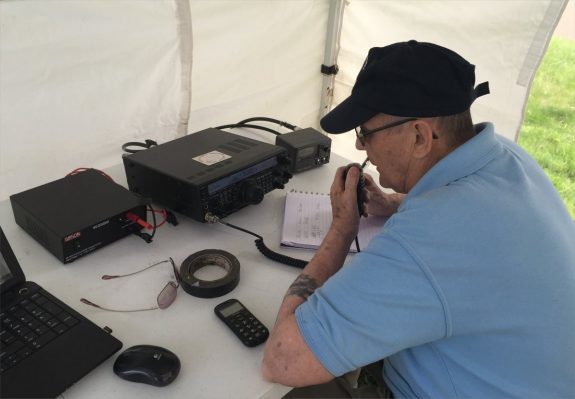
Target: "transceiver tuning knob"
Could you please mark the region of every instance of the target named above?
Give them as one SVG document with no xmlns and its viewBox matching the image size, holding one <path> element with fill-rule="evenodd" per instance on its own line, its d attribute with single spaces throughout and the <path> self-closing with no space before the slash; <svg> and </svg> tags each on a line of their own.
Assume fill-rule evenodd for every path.
<svg viewBox="0 0 575 399">
<path fill-rule="evenodd" d="M 247 180 L 244 184 L 242 188 L 242 194 L 244 201 L 254 205 L 259 203 L 263 200 L 264 196 L 264 191 L 255 181 L 251 180 Z"/>
<path fill-rule="evenodd" d="M 278 156 L 278 161 L 280 165 L 287 165 L 291 164 L 291 160 L 284 154 L 280 154 L 282 155 Z"/>
</svg>

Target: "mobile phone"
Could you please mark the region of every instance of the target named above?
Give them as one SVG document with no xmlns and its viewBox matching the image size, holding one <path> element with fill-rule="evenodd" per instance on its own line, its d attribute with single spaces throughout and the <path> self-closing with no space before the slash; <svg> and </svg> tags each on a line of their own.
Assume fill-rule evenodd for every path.
<svg viewBox="0 0 575 399">
<path fill-rule="evenodd" d="M 238 299 L 230 299 L 217 305 L 214 309 L 215 314 L 223 321 L 242 342 L 245 346 L 254 347 L 266 341 L 269 335 L 269 331 Z"/>
</svg>

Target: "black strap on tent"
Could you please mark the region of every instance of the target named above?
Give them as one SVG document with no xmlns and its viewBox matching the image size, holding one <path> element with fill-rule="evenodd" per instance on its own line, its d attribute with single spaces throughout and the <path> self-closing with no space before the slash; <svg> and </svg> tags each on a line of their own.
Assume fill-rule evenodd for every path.
<svg viewBox="0 0 575 399">
<path fill-rule="evenodd" d="M 335 75 L 338 73 L 339 69 L 337 65 L 338 64 L 335 64 L 331 66 L 327 66 L 323 64 L 321 66 L 321 73 L 327 75 Z"/>
</svg>

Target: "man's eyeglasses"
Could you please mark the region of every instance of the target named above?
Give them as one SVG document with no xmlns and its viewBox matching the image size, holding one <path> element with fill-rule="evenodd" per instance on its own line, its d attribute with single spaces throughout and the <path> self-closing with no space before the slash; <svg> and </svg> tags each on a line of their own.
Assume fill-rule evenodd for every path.
<svg viewBox="0 0 575 399">
<path fill-rule="evenodd" d="M 361 126 L 355 128 L 356 135 L 361 144 L 364 145 L 365 143 L 365 137 L 374 133 L 404 124 L 418 119 L 414 117 L 410 117 L 395 121 L 374 129 L 365 129 Z M 433 140 L 438 138 L 434 131 L 433 136 Z"/>
<path fill-rule="evenodd" d="M 131 273 L 123 275 L 106 275 L 102 276 L 102 280 L 107 280 L 131 276 L 137 274 L 164 263 L 171 263 L 176 282 L 170 280 L 157 296 L 157 306 L 143 309 L 127 310 L 112 309 L 100 306 L 84 298 L 79 299 L 83 303 L 106 311 L 123 312 L 135 312 L 159 309 L 164 309 L 170 306 L 174 301 L 177 295 L 177 291 L 180 284 L 180 277 L 173 259 L 170 257 L 169 259 L 153 264 L 141 270 Z"/>
</svg>

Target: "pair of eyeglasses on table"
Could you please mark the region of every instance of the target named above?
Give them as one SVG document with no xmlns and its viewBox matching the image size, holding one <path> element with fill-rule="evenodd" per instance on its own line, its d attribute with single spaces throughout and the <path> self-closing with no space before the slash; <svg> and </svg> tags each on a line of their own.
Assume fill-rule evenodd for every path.
<svg viewBox="0 0 575 399">
<path fill-rule="evenodd" d="M 153 264 L 145 268 L 132 273 L 121 275 L 106 275 L 102 276 L 102 280 L 111 280 L 111 279 L 127 277 L 135 275 L 150 269 L 156 266 L 166 263 L 170 263 L 174 273 L 175 281 L 169 281 L 157 296 L 157 306 L 140 309 L 114 309 L 101 306 L 85 298 L 81 298 L 80 301 L 85 304 L 105 311 L 122 312 L 136 312 L 160 309 L 165 309 L 171 305 L 176 298 L 178 288 L 180 284 L 180 277 L 173 259 L 171 257 L 167 259 Z"/>
</svg>

